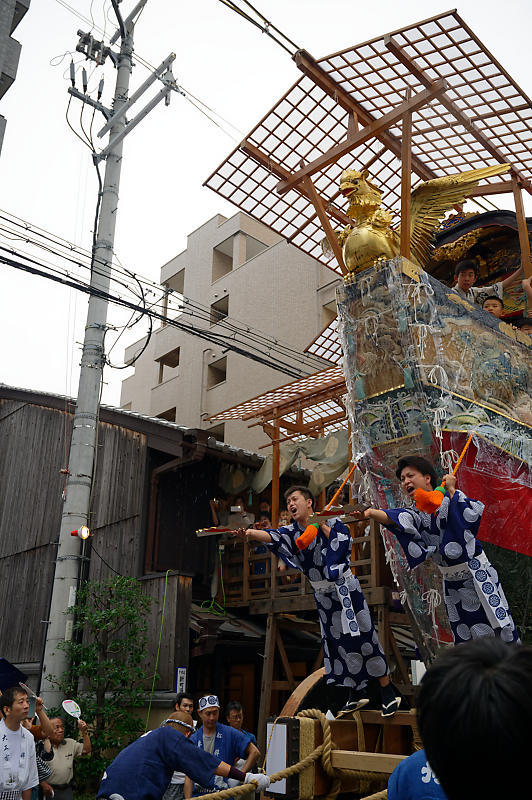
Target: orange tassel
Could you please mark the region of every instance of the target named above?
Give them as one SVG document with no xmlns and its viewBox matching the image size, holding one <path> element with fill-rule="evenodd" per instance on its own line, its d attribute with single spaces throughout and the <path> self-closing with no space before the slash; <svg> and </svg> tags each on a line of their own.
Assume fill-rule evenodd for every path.
<svg viewBox="0 0 532 800">
<path fill-rule="evenodd" d="M 441 485 L 434 490 L 428 491 L 421 488 L 416 489 L 413 494 L 414 500 L 416 505 L 419 510 L 432 514 L 436 512 L 441 505 L 445 494 L 445 486 L 443 482 Z M 465 445 L 453 470 L 452 474 L 455 475 L 464 457 L 474 435 L 474 431 L 470 433 Z"/>
<path fill-rule="evenodd" d="M 306 549 L 308 546 L 314 539 L 317 535 L 319 528 L 319 523 L 313 523 L 308 525 L 304 531 L 296 540 L 296 544 L 299 550 Z"/>
<path fill-rule="evenodd" d="M 441 506 L 445 492 L 443 484 L 434 490 L 428 491 L 421 488 L 415 489 L 413 495 L 416 506 L 419 510 L 432 514 Z"/>
</svg>

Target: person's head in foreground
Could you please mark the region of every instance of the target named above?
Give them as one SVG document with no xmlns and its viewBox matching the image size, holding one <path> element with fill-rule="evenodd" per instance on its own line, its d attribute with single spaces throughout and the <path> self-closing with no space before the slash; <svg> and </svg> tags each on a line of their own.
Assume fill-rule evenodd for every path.
<svg viewBox="0 0 532 800">
<path fill-rule="evenodd" d="M 482 309 L 487 312 L 499 319 L 502 317 L 504 309 L 503 303 L 501 299 L 495 295 L 490 295 L 483 301 L 482 305 Z"/>
<path fill-rule="evenodd" d="M 400 459 L 396 471 L 396 476 L 400 482 L 402 490 L 412 497 L 415 490 L 419 488 L 427 491 L 431 491 L 437 487 L 438 482 L 435 470 L 431 463 L 423 457 L 412 455 Z"/>
<path fill-rule="evenodd" d="M 13 729 L 18 729 L 19 725 L 28 718 L 29 703 L 26 691 L 17 686 L 4 689 L 0 697 L 0 705 L 3 717 L 7 726 Z"/>
<path fill-rule="evenodd" d="M 478 276 L 478 264 L 472 259 L 468 259 L 458 263 L 455 268 L 454 272 L 457 286 L 463 291 L 466 292 L 473 286 Z"/>
<path fill-rule="evenodd" d="M 284 494 L 284 498 L 286 502 L 288 511 L 292 519 L 298 522 L 307 518 L 312 513 L 314 504 L 314 497 L 307 487 L 301 485 L 296 485 L 289 488 Z"/>
<path fill-rule="evenodd" d="M 532 721 L 532 648 L 508 644 L 495 637 L 482 637 L 444 651 L 428 669 L 421 683 L 417 701 L 417 714 L 419 730 L 428 760 L 449 800 L 470 800 L 483 797 L 497 798 L 524 797 L 530 796 L 529 762 Z"/>
<path fill-rule="evenodd" d="M 169 727 L 183 734 L 188 738 L 195 730 L 192 716 L 188 712 L 182 711 L 175 711 L 166 718 L 160 726 Z"/>
</svg>

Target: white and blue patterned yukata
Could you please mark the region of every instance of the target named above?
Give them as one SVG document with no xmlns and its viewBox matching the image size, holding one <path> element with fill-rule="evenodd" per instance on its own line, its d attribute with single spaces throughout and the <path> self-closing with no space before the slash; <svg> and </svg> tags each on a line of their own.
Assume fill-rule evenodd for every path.
<svg viewBox="0 0 532 800">
<path fill-rule="evenodd" d="M 444 599 L 455 645 L 482 636 L 498 636 L 505 642 L 518 642 L 519 638 L 496 570 L 489 561 L 476 537 L 485 505 L 479 501 L 468 498 L 463 492 L 456 490 L 452 499 L 446 494 L 439 509 L 432 515 L 414 508 L 406 509 L 386 509 L 386 513 L 395 524 L 386 526 L 398 539 L 411 569 L 430 557 L 438 564 L 443 577 Z"/>
<path fill-rule="evenodd" d="M 328 539 L 321 530 L 307 548 L 301 551 L 297 548 L 296 539 L 304 530 L 296 522 L 276 530 L 267 530 L 273 540 L 265 545 L 290 567 L 299 570 L 307 577 L 313 588 L 319 617 L 324 655 L 325 676 L 327 683 L 348 687 L 361 691 L 365 689 L 370 679 L 383 677 L 389 673 L 387 663 L 370 615 L 369 609 L 358 580 L 351 571 L 350 558 L 352 539 L 346 526 L 338 520 L 331 519 L 326 522 L 332 528 Z"/>
</svg>

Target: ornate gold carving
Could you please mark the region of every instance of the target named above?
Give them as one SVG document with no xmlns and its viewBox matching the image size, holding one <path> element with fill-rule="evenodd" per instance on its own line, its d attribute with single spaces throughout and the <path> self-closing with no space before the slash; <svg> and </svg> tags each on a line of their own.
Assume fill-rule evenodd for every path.
<svg viewBox="0 0 532 800">
<path fill-rule="evenodd" d="M 400 228 L 391 229 L 392 212 L 381 208 L 381 190 L 369 180 L 367 171 L 345 170 L 340 178 L 340 191 L 350 202 L 346 213 L 353 221 L 351 232 L 348 227 L 337 234 L 339 242 L 343 245 L 343 258 L 348 272 L 357 273 L 370 267 L 379 259 L 388 260 L 400 254 Z M 411 261 L 422 266 L 427 262 L 435 231 L 444 216 L 458 203 L 463 201 L 480 180 L 506 172 L 510 167 L 506 164 L 441 177 L 422 183 L 413 190 L 411 198 L 411 216 L 410 229 Z"/>
</svg>

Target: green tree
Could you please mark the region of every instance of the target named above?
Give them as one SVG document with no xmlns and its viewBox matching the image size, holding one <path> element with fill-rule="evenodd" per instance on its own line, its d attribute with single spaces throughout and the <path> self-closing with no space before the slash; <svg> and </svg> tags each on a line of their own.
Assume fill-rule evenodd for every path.
<svg viewBox="0 0 532 800">
<path fill-rule="evenodd" d="M 142 593 L 139 582 L 131 578 L 116 576 L 104 582 L 87 581 L 78 592 L 75 605 L 67 612 L 74 616 L 73 639 L 58 645 L 68 652 L 71 667 L 56 681 L 66 696 L 76 699 L 82 710 L 82 715 L 89 727 L 92 745 L 92 757 L 76 761 L 75 784 L 84 790 L 96 787 L 112 755 L 135 739 L 143 729 L 141 715 L 132 714 L 131 709 L 145 705 L 145 692 L 142 687 L 148 676 L 143 666 L 146 658 L 147 632 L 146 616 L 152 600 Z"/>
</svg>

